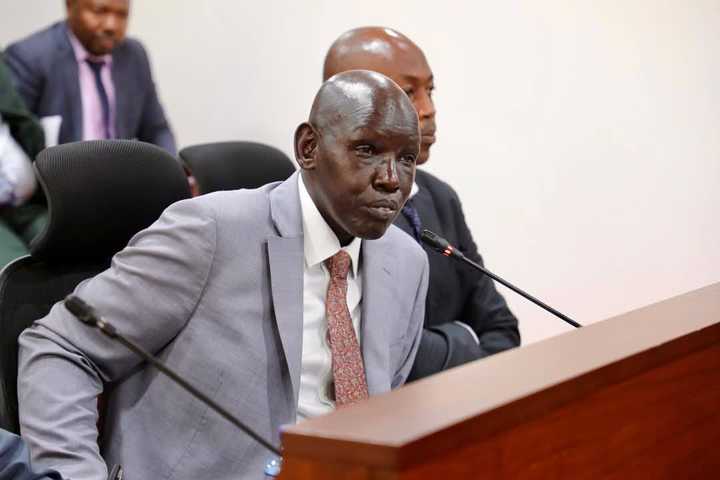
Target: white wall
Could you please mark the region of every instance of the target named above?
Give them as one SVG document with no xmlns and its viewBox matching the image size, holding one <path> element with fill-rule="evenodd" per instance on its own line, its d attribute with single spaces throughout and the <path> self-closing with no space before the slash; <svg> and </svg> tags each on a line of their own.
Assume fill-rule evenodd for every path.
<svg viewBox="0 0 720 480">
<path fill-rule="evenodd" d="M 592 322 L 720 280 L 720 3 L 716 0 L 517 1 L 436 2 L 369 0 L 354 3 L 333 1 L 134 0 L 130 33 L 142 39 L 150 52 L 162 99 L 182 145 L 226 139 L 253 139 L 271 143 L 290 153 L 293 128 L 305 119 L 320 79 L 323 53 L 338 34 L 351 27 L 370 24 L 392 26 L 409 35 L 424 49 L 437 77 L 438 139 L 428 168 L 455 186 L 462 198 L 469 223 L 489 267 L 582 322 Z M 0 44 L 5 44 L 64 16 L 63 1 L 18 0 L 0 6 Z M 566 329 L 560 322 L 507 291 L 507 299 L 520 318 L 525 342 L 535 341 Z"/>
</svg>

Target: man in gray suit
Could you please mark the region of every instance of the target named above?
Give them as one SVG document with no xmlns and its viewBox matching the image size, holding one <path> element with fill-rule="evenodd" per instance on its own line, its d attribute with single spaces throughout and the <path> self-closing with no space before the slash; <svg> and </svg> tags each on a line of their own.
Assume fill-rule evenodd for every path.
<svg viewBox="0 0 720 480">
<path fill-rule="evenodd" d="M 129 9 L 129 0 L 66 0 L 67 21 L 57 23 L 9 46 L 6 51 L 6 61 L 11 70 L 15 84 L 27 107 L 38 117 L 60 117 L 59 143 L 107 138 L 121 138 L 136 139 L 155 144 L 174 154 L 176 150 L 175 140 L 157 95 L 147 55 L 142 45 L 137 40 L 125 38 Z"/>
<path fill-rule="evenodd" d="M 411 102 L 396 84 L 377 72 L 355 71 L 341 73 L 322 84 L 308 119 L 295 133 L 295 151 L 300 170 L 286 181 L 251 190 L 219 192 L 176 203 L 165 211 L 157 222 L 134 237 L 126 249 L 116 255 L 110 269 L 77 287 L 76 292 L 122 333 L 154 353 L 265 437 L 279 443 L 279 427 L 402 386 L 410 370 L 421 336 L 428 277 L 427 256 L 413 240 L 391 224 L 409 195 L 419 151 L 419 122 Z M 37 467 L 50 467 L 75 480 L 105 480 L 107 464 L 122 464 L 129 479 L 259 479 L 270 453 L 155 371 L 140 364 L 138 357 L 73 318 L 61 303 L 21 336 L 18 381 L 21 430 Z M 102 436 L 99 447 L 97 398 L 108 384 L 108 407 L 102 417 Z"/>
</svg>

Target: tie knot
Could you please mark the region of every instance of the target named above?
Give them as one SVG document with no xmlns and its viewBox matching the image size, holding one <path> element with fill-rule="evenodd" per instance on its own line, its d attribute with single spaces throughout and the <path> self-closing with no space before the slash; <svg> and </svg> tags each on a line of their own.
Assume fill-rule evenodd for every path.
<svg viewBox="0 0 720 480">
<path fill-rule="evenodd" d="M 102 60 L 97 60 L 89 58 L 85 60 L 86 62 L 95 73 L 99 73 L 105 64 L 106 63 Z"/>
<path fill-rule="evenodd" d="M 346 279 L 350 268 L 351 258 L 349 254 L 345 250 L 341 250 L 325 261 L 326 266 L 328 269 L 332 278 L 341 279 Z"/>
</svg>

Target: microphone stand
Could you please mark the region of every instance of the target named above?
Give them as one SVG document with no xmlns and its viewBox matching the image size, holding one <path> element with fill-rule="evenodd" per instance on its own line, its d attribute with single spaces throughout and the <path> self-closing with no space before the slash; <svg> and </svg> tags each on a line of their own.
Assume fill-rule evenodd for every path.
<svg viewBox="0 0 720 480">
<path fill-rule="evenodd" d="M 168 377 L 193 396 L 208 406 L 214 411 L 266 448 L 280 457 L 283 455 L 280 449 L 275 446 L 245 425 L 231 413 L 202 392 L 193 386 L 168 367 L 162 363 L 136 343 L 120 334 L 115 327 L 96 315 L 93 308 L 75 295 L 69 295 L 64 302 L 64 306 L 79 320 L 85 324 L 98 329 L 104 334 L 122 344 L 127 348 L 141 357 Z"/>
<path fill-rule="evenodd" d="M 421 240 L 433 249 L 448 257 L 461 261 L 469 265 L 510 289 L 576 328 L 580 328 L 583 326 L 540 300 L 503 279 L 467 257 L 461 252 L 453 247 L 447 240 L 431 231 L 424 229 L 421 235 Z"/>
</svg>

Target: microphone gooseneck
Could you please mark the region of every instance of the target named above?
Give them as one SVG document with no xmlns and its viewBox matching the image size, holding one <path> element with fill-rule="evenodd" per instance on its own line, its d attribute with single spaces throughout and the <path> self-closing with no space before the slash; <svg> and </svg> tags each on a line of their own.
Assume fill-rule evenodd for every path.
<svg viewBox="0 0 720 480">
<path fill-rule="evenodd" d="M 465 256 L 462 252 L 458 250 L 445 239 L 430 230 L 424 229 L 421 235 L 421 240 L 430 247 L 444 255 L 458 260 L 470 265 L 503 285 L 549 312 L 576 328 L 582 327 L 582 325 L 555 309 L 505 280 Z"/>
<path fill-rule="evenodd" d="M 91 306 L 75 295 L 69 295 L 64 302 L 65 307 L 81 322 L 91 327 L 97 328 L 104 334 L 114 339 L 142 358 L 168 377 L 186 391 L 266 448 L 277 455 L 282 456 L 281 450 L 258 434 L 227 410 L 185 380 L 178 374 L 164 364 L 138 344 L 123 336 L 110 324 L 101 318 Z"/>
</svg>

